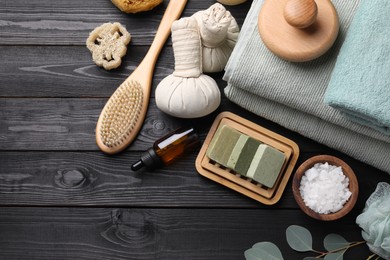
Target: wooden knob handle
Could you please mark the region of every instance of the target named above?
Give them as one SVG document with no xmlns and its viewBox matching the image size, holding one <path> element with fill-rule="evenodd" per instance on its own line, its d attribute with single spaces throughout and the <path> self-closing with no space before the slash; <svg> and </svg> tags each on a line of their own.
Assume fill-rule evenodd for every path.
<svg viewBox="0 0 390 260">
<path fill-rule="evenodd" d="M 284 17 L 287 22 L 292 26 L 301 29 L 306 28 L 313 24 L 317 17 L 317 5 L 314 0 L 288 0 L 285 6 L 284 11 Z"/>
</svg>

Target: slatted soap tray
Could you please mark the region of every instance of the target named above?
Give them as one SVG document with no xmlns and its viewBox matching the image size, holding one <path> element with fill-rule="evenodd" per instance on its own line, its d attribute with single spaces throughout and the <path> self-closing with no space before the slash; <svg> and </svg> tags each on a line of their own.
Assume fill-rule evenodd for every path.
<svg viewBox="0 0 390 260">
<path fill-rule="evenodd" d="M 229 112 L 222 112 L 216 118 L 205 140 L 196 160 L 196 169 L 201 175 L 225 186 L 264 204 L 269 205 L 275 204 L 279 201 L 291 175 L 299 155 L 299 148 L 297 144 L 291 140 L 282 136 L 234 114 Z M 218 130 L 225 126 L 231 129 L 233 129 L 258 141 L 263 144 L 276 149 L 284 155 L 284 161 L 272 187 L 268 187 L 258 182 L 253 179 L 242 175 L 232 169 L 227 167 L 211 159 L 207 154 L 211 143 Z"/>
</svg>

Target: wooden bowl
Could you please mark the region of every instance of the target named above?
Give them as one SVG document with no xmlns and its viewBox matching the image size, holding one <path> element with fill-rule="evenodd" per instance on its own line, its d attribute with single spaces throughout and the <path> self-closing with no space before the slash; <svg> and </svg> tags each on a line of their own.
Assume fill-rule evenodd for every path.
<svg viewBox="0 0 390 260">
<path fill-rule="evenodd" d="M 330 221 L 338 219 L 344 216 L 351 211 L 355 204 L 358 196 L 359 191 L 357 179 L 352 169 L 343 161 L 333 156 L 327 155 L 319 155 L 311 158 L 302 163 L 296 171 L 294 175 L 292 184 L 293 194 L 296 201 L 300 208 L 308 215 L 316 219 L 326 221 Z M 352 194 L 348 201 L 344 204 L 343 208 L 338 211 L 334 213 L 324 214 L 320 214 L 314 211 L 307 206 L 304 202 L 301 196 L 300 190 L 299 190 L 302 177 L 308 169 L 312 168 L 316 163 L 324 163 L 328 161 L 328 165 L 341 166 L 342 170 L 345 176 L 349 178 L 349 189 Z"/>
</svg>

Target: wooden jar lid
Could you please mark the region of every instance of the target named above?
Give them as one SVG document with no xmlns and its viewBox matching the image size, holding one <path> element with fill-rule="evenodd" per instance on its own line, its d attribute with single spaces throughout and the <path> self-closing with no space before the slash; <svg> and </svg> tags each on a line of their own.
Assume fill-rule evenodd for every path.
<svg viewBox="0 0 390 260">
<path fill-rule="evenodd" d="M 338 15 L 333 5 L 330 0 L 266 0 L 259 14 L 258 21 L 258 26 L 260 35 L 265 45 L 276 55 L 285 60 L 296 62 L 302 62 L 312 60 L 324 54 L 333 44 L 337 37 L 339 26 Z"/>
</svg>

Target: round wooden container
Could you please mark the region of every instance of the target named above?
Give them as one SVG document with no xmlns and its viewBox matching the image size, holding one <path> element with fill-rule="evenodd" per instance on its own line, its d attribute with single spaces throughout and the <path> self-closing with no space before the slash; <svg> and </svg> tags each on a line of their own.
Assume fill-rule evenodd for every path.
<svg viewBox="0 0 390 260">
<path fill-rule="evenodd" d="M 294 175 L 292 184 L 293 194 L 296 201 L 300 208 L 309 216 L 319 220 L 330 221 L 338 219 L 344 216 L 351 211 L 357 201 L 359 190 L 357 179 L 353 171 L 345 162 L 338 158 L 333 156 L 327 155 L 319 155 L 311 158 L 307 160 L 299 166 Z M 312 168 L 316 163 L 324 163 L 327 162 L 331 165 L 337 166 L 341 166 L 343 172 L 345 176 L 349 178 L 349 189 L 352 194 L 348 201 L 344 205 L 342 209 L 334 213 L 326 214 L 320 214 L 307 207 L 303 200 L 299 189 L 302 177 L 308 169 Z"/>
<path fill-rule="evenodd" d="M 266 0 L 259 14 L 258 21 L 258 27 L 261 38 L 268 49 L 281 58 L 289 61 L 298 62 L 309 61 L 317 58 L 325 53 L 333 44 L 337 37 L 339 26 L 338 16 L 335 8 L 330 0 Z"/>
</svg>

